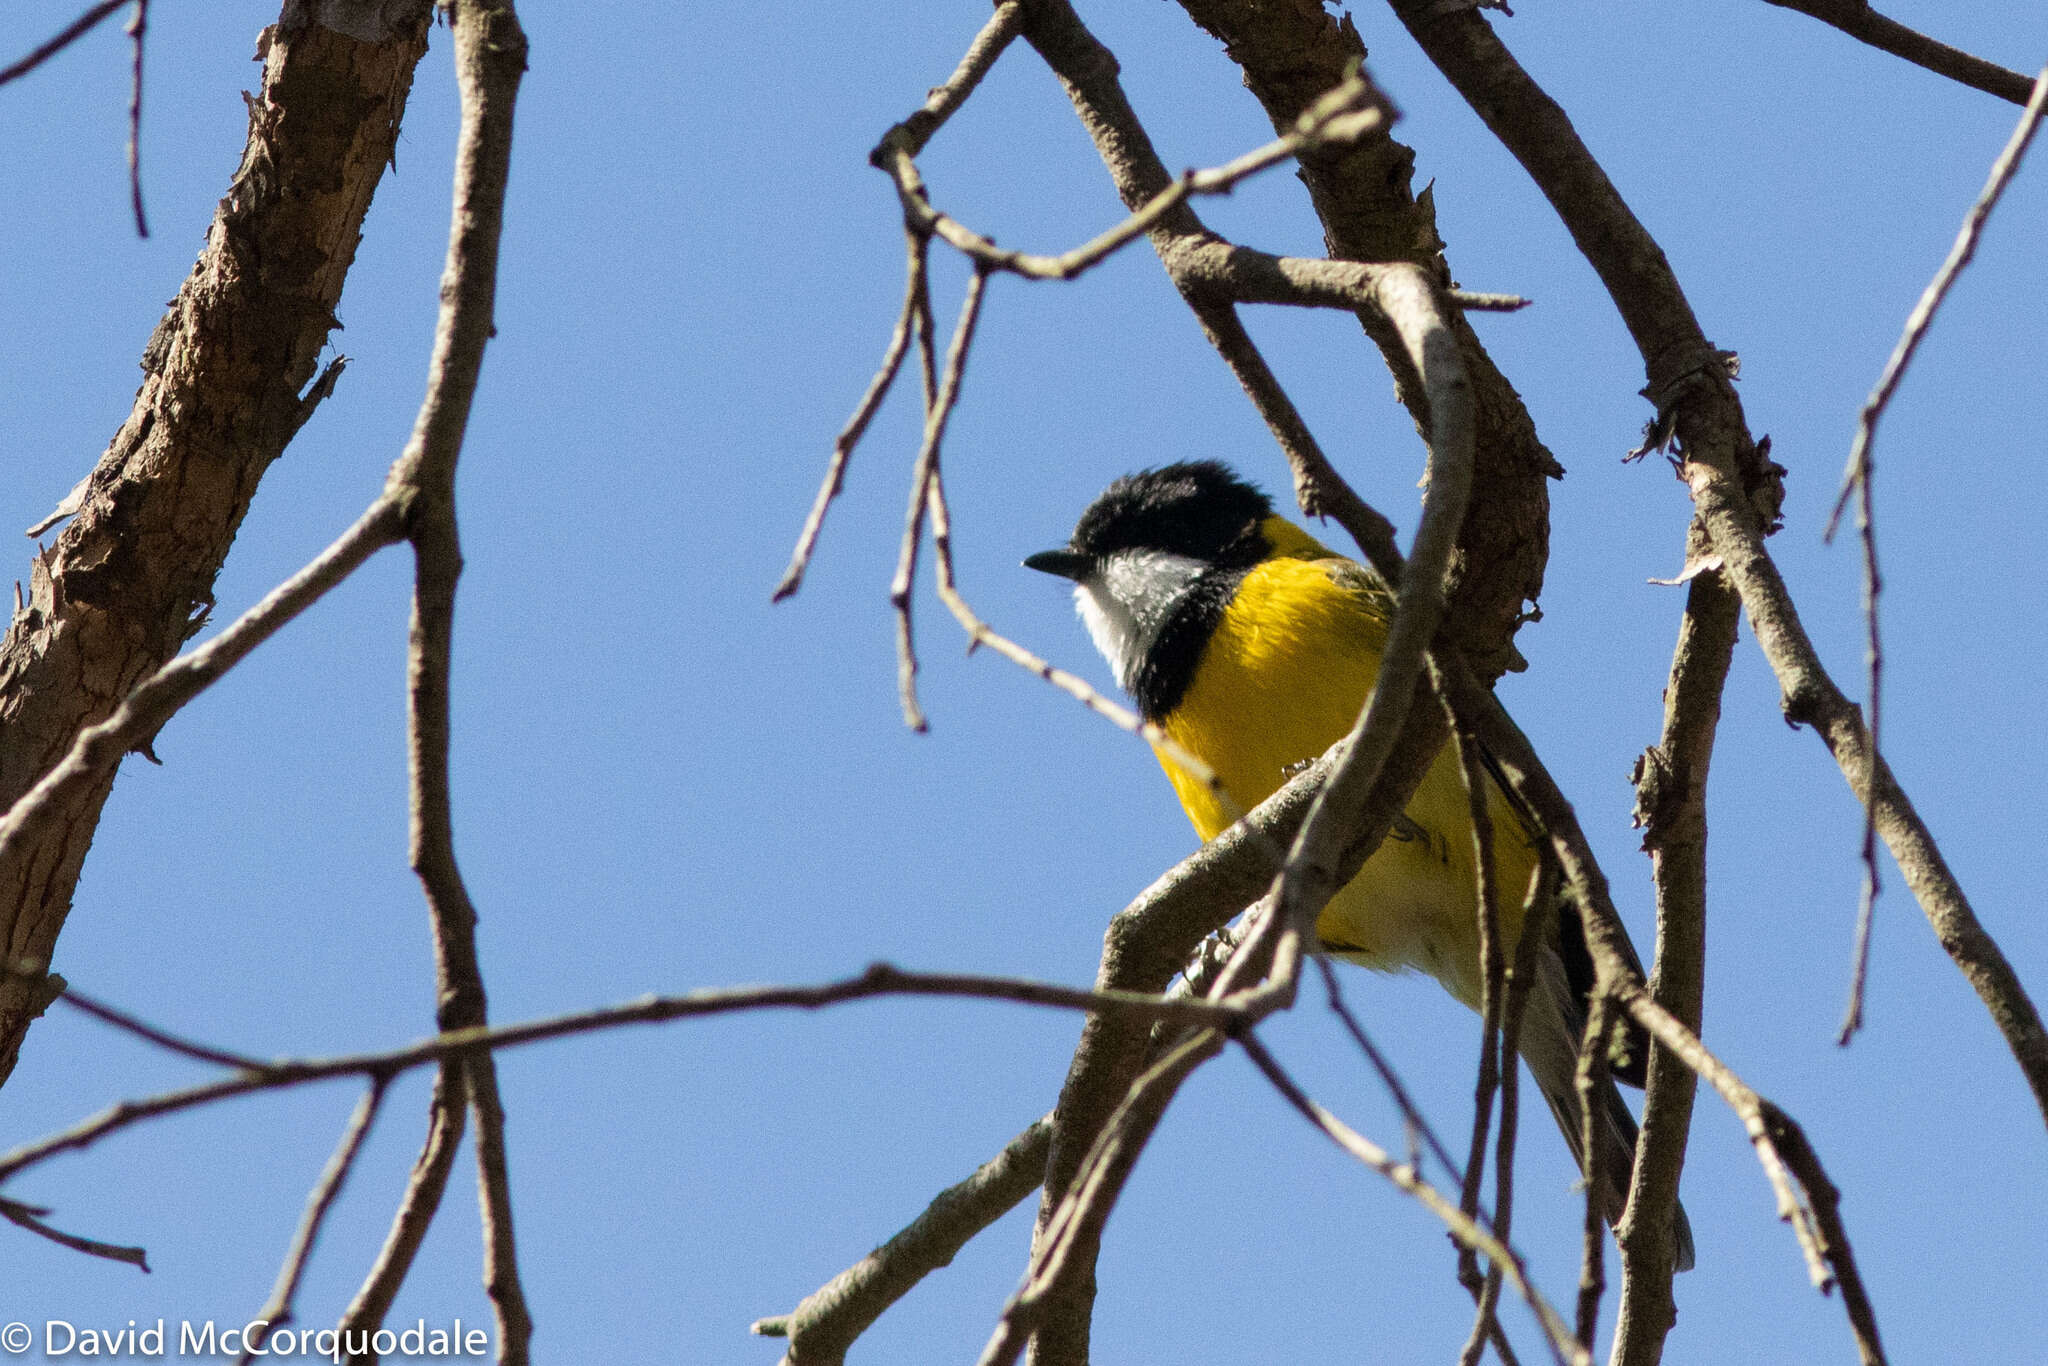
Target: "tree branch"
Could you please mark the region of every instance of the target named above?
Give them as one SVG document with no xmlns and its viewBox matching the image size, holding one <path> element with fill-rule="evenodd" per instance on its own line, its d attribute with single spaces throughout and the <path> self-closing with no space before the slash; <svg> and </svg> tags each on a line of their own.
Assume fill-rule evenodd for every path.
<svg viewBox="0 0 2048 1366">
<path fill-rule="evenodd" d="M 1563 472 L 1538 437 L 1525 405 L 1461 315 L 1449 319 L 1474 397 L 1476 429 L 1474 488 L 1454 565 L 1447 636 L 1485 678 L 1523 666 L 1512 640 L 1524 617 L 1524 604 L 1540 597 L 1548 548 L 1548 479 Z M 1384 132 L 1345 146 L 1304 149 L 1299 170 L 1322 228 L 1330 262 L 1314 263 L 1318 269 L 1363 262 L 1406 262 L 1420 266 L 1443 288 L 1455 277 L 1441 250 L 1430 193 L 1411 193 L 1414 151 Z M 1192 20 L 1220 40 L 1277 132 L 1285 129 L 1367 54 L 1350 17 L 1333 15 L 1317 0 L 1180 0 Z M 1370 310 L 1358 317 L 1395 379 L 1396 393 L 1427 440 L 1431 419 L 1425 397 L 1398 335 Z M 1322 501 L 1330 483 L 1299 462 L 1295 466 L 1297 500 L 1310 515 L 1340 514 Z M 1377 568 L 1385 569 L 1370 543 L 1360 542 Z"/>
<path fill-rule="evenodd" d="M 1513 59 L 1484 20 L 1473 13 L 1443 13 L 1421 0 L 1393 0 L 1394 8 L 1428 54 L 1544 192 L 1603 281 L 1643 355 L 1660 424 L 1668 412 L 1686 453 L 1680 468 L 1713 551 L 1723 562 L 1783 690 L 1787 717 L 1816 725 L 1857 796 L 1877 805 L 1879 830 L 1943 944 L 1987 1005 L 2048 1118 L 2048 1033 L 2012 969 L 1975 917 L 1927 829 L 1869 743 L 1859 715 L 1822 668 L 1762 540 L 1783 496 L 1778 471 L 1750 440 L 1720 353 L 1708 343 L 1657 245 L 1635 218 L 1558 108 Z"/>
<path fill-rule="evenodd" d="M 967 1178 L 944 1191 L 906 1228 L 798 1304 L 789 1315 L 758 1321 L 751 1330 L 758 1335 L 787 1337 L 790 1341 L 781 1366 L 840 1366 L 852 1341 L 931 1271 L 946 1266 L 965 1243 L 1028 1196 L 1042 1181 L 1053 1120 L 1048 1114 L 1026 1128 Z"/>
<path fill-rule="evenodd" d="M 250 1331 L 240 1366 L 250 1366 L 272 1329 L 294 1322 L 293 1302 L 320 1230 L 373 1125 L 388 1086 L 387 1076 L 375 1076 L 353 1113 L 339 1143 L 314 1188 L 268 1300 L 251 1321 L 251 1327 L 261 1324 L 261 1332 Z"/>
<path fill-rule="evenodd" d="M 1691 578 L 1665 695 L 1665 713 L 1660 740 L 1640 758 L 1634 777 L 1638 793 L 1635 823 L 1645 830 L 1644 847 L 1650 855 L 1658 925 L 1650 988 L 1654 1001 L 1697 1036 L 1701 1029 L 1706 948 L 1706 786 L 1724 687 L 1735 643 L 1741 604 L 1717 573 L 1707 572 Z M 1677 1199 L 1696 1090 L 1695 1073 L 1653 1039 L 1648 1060 L 1642 1121 L 1626 1213 L 1617 1230 L 1622 1277 L 1613 1366 L 1653 1366 L 1677 1317 L 1670 1284 L 1677 1253 L 1673 1237 Z M 1705 530 L 1695 521 L 1688 530 L 1687 559 L 1706 553 Z"/>
<path fill-rule="evenodd" d="M 336 0 L 316 8 L 293 3 L 265 36 L 263 86 L 250 102 L 249 142 L 197 263 L 143 353 L 144 379 L 130 415 L 97 464 L 70 524 L 35 561 L 28 600 L 0 645 L 0 805 L 11 805 L 64 757 L 82 730 L 109 717 L 136 685 L 174 658 L 212 603 L 212 584 L 263 473 L 295 430 L 304 392 L 329 333 L 373 190 L 388 163 L 431 11 L 427 1 Z M 71 791 L 40 835 L 0 859 L 0 931 L 17 959 L 47 964 L 62 927 L 94 825 L 112 780 L 111 769 Z M 10 1071 L 36 1006 L 26 981 L 0 982 L 0 1080 Z"/>
<path fill-rule="evenodd" d="M 70 24 L 20 59 L 0 69 L 0 85 L 6 84 L 27 74 L 44 63 L 90 31 L 109 16 L 134 0 L 98 0 Z"/>
<path fill-rule="evenodd" d="M 1770 4 L 1809 15 L 1867 44 L 1947 78 L 2020 105 L 2027 101 L 2029 82 L 2024 76 L 1942 43 L 1871 9 L 1865 0 L 1765 0 Z"/>
<path fill-rule="evenodd" d="M 1881 584 L 1875 539 L 1872 448 L 1877 424 L 1946 296 L 1972 257 L 1989 215 L 2002 195 L 2040 123 L 2048 94 L 2048 67 L 2032 83 L 2024 113 L 1990 171 L 1986 185 L 1970 209 L 1948 255 L 1915 306 L 1877 384 L 1864 402 L 1841 490 L 1823 537 L 1831 540 L 1852 493 L 1857 496 L 1857 521 L 1863 556 L 1864 609 L 1866 617 L 1869 697 L 1868 717 L 1869 747 L 1873 757 L 1880 755 L 1882 658 L 1878 611 Z M 1865 886 L 1859 910 L 1849 1001 L 1839 1041 L 1846 1044 L 1861 1024 L 1863 992 L 1877 884 L 1875 804 L 1865 801 Z"/>
</svg>

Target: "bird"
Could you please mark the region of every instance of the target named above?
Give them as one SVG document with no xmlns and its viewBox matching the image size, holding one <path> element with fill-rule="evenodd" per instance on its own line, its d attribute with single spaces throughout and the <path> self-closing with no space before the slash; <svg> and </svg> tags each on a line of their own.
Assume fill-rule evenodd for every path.
<svg viewBox="0 0 2048 1366">
<path fill-rule="evenodd" d="M 1211 840 L 1350 730 L 1378 674 L 1395 600 L 1385 581 L 1367 567 L 1334 552 L 1276 511 L 1269 496 L 1218 461 L 1176 462 L 1117 479 L 1084 510 L 1066 547 L 1030 555 L 1023 565 L 1072 582 L 1078 616 L 1141 716 L 1212 768 L 1229 800 L 1154 748 L 1200 838 Z M 1474 1011 L 1481 1007 L 1476 864 L 1469 801 L 1455 747 L 1444 747 L 1380 847 L 1319 914 L 1315 929 L 1325 951 L 1382 971 L 1423 970 Z M 1521 1028 L 1520 1052 L 1582 1171 L 1585 1167 L 1575 1067 L 1594 973 L 1581 918 L 1567 897 L 1530 924 L 1549 926 L 1548 942 L 1533 946 L 1536 968 Z M 1511 956 L 1524 927 L 1523 898 L 1539 862 L 1536 828 L 1487 757 L 1486 793 L 1502 932 Z M 1602 1214 L 1616 1224 L 1626 1206 L 1638 1128 L 1614 1080 L 1642 1087 L 1649 1043 L 1639 1025 L 1626 1020 L 1624 1046 L 1598 1099 Z M 1675 1270 L 1694 1265 L 1692 1230 L 1681 1206 L 1674 1218 Z"/>
</svg>

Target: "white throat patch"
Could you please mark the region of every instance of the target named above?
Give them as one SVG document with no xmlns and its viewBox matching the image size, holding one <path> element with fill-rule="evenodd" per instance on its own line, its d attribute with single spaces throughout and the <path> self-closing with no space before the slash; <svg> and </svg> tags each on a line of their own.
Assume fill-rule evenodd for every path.
<svg viewBox="0 0 2048 1366">
<path fill-rule="evenodd" d="M 1177 602 L 1207 567 L 1203 561 L 1157 549 L 1135 549 L 1112 553 L 1092 576 L 1075 586 L 1076 607 L 1098 650 L 1110 664 L 1121 688 L 1132 693 L 1140 669 Z"/>
</svg>

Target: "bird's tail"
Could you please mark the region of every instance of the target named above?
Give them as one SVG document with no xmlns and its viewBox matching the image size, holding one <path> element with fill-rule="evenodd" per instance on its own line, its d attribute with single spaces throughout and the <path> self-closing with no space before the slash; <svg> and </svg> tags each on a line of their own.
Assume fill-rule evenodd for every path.
<svg viewBox="0 0 2048 1366">
<path fill-rule="evenodd" d="M 1581 1117 L 1576 1084 L 1577 1059 L 1585 1016 L 1558 953 L 1546 946 L 1537 956 L 1537 969 L 1521 1028 L 1520 1051 L 1576 1159 L 1584 1170 Z M 1626 1207 L 1638 1129 L 1612 1078 L 1607 1077 L 1597 1102 L 1601 1112 L 1595 1132 L 1600 1145 L 1600 1210 L 1610 1226 L 1619 1221 Z M 1675 1271 L 1694 1267 L 1694 1240 L 1682 1205 L 1674 1213 Z"/>
</svg>

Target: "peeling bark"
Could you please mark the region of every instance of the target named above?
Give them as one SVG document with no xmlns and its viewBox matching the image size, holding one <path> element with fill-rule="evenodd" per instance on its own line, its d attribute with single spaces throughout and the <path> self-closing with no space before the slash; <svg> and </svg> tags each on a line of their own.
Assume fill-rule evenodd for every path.
<svg viewBox="0 0 2048 1366">
<path fill-rule="evenodd" d="M 312 381 L 376 185 L 390 159 L 414 71 L 425 50 L 430 14 L 428 0 L 290 0 L 258 41 L 265 72 L 260 93 L 249 97 L 249 135 L 242 162 L 218 208 L 202 255 L 143 350 L 143 381 L 132 410 L 82 488 L 71 523 L 32 564 L 30 596 L 0 644 L 0 803 L 12 804 L 63 754 L 81 729 L 105 718 L 140 680 L 169 660 L 204 622 L 216 577 L 260 479 L 301 424 L 303 392 Z M 17 975 L 0 980 L 0 1082 L 10 1075 L 28 1025 L 47 1002 L 46 971 L 112 777 L 76 802 L 46 837 L 0 867 L 7 964 Z"/>
</svg>

